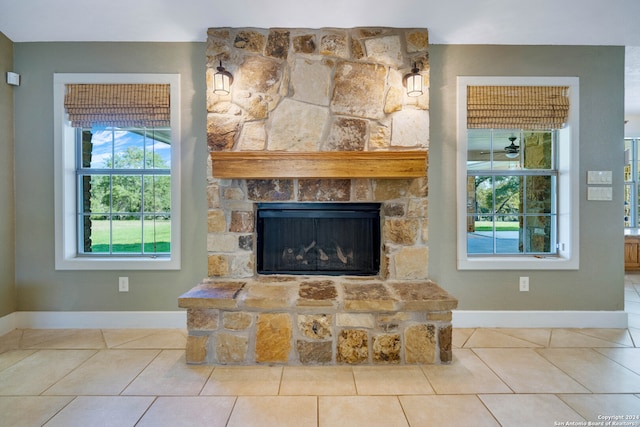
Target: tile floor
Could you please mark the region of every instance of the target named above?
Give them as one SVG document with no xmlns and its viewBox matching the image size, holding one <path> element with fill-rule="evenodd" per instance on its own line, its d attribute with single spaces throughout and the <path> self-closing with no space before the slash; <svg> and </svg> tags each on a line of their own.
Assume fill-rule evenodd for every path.
<svg viewBox="0 0 640 427">
<path fill-rule="evenodd" d="M 625 280 L 626 306 L 629 316 L 629 329 L 454 329 L 454 362 L 450 365 L 432 366 L 236 367 L 189 366 L 184 363 L 185 330 L 16 330 L 0 338 L 0 426 L 161 426 L 242 426 L 278 427 L 473 426 L 640 425 L 640 395 L 640 275 L 628 275 Z M 607 425 L 610 416 L 624 416 Z"/>
</svg>

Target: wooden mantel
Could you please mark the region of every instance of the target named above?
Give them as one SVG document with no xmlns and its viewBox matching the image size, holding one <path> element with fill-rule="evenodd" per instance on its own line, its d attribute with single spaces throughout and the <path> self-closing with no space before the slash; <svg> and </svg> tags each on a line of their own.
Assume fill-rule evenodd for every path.
<svg viewBox="0 0 640 427">
<path fill-rule="evenodd" d="M 427 173 L 427 151 L 388 151 L 364 152 L 354 151 L 332 152 L 285 152 L 245 151 L 243 152 L 211 152 L 212 166 L 212 176 L 217 178 L 256 179 L 299 178 L 332 178 L 336 179 L 367 178 L 394 179 L 424 177 Z"/>
</svg>

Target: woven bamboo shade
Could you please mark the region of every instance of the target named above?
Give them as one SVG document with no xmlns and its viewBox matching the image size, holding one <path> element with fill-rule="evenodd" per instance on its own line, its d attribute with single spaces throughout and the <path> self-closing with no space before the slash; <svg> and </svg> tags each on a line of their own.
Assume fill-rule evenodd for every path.
<svg viewBox="0 0 640 427">
<path fill-rule="evenodd" d="M 467 86 L 467 128 L 520 129 L 555 129 L 562 128 L 567 121 L 569 108 L 568 86 Z"/>
<path fill-rule="evenodd" d="M 64 103 L 68 118 L 73 127 L 90 127 L 94 125 L 125 127 L 165 127 L 170 126 L 170 85 L 166 84 L 67 84 Z"/>
</svg>

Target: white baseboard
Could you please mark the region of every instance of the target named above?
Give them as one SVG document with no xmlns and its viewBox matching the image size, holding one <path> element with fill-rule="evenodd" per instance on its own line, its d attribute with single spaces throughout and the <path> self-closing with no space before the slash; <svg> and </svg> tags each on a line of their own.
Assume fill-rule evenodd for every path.
<svg viewBox="0 0 640 427">
<path fill-rule="evenodd" d="M 97 312 L 15 312 L 0 318 L 0 336 L 5 334 L 16 328 L 49 329 L 81 329 L 140 328 L 186 328 L 186 311 L 128 311 L 124 312 L 106 311 Z M 495 327 L 500 328 L 627 328 L 628 324 L 627 313 L 622 311 L 478 311 L 454 310 L 452 323 L 455 328 Z"/>
<path fill-rule="evenodd" d="M 16 312 L 0 317 L 0 336 L 1 336 L 19 327 L 16 323 Z"/>
<path fill-rule="evenodd" d="M 628 327 L 628 317 L 626 312 L 622 311 L 493 311 L 453 310 L 453 328 L 476 328 L 480 327 L 505 328 L 620 328 L 624 329 Z"/>
<path fill-rule="evenodd" d="M 96 312 L 15 312 L 0 319 L 0 335 L 16 328 L 35 329 L 95 329 L 160 328 L 186 328 L 186 311 L 100 311 Z M 6 322 L 2 321 L 7 318 Z"/>
</svg>

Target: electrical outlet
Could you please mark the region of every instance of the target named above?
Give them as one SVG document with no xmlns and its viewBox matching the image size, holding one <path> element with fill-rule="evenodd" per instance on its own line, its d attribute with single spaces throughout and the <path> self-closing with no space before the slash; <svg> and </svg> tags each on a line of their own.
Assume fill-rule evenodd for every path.
<svg viewBox="0 0 640 427">
<path fill-rule="evenodd" d="M 522 292 L 528 292 L 529 290 L 529 277 L 525 276 L 519 278 L 519 290 Z"/>
<path fill-rule="evenodd" d="M 128 292 L 129 290 L 129 281 L 128 277 L 119 277 L 118 286 L 119 292 Z"/>
</svg>

